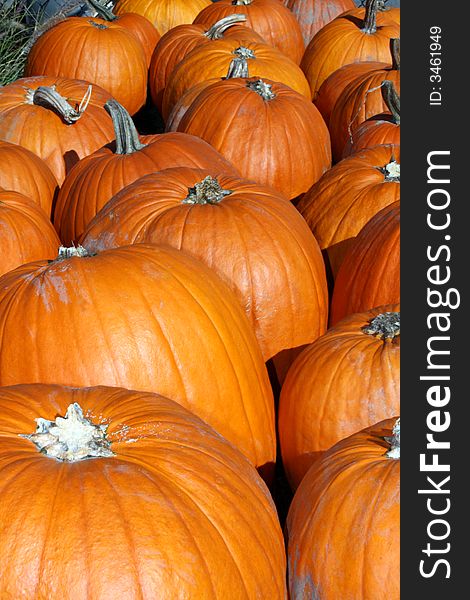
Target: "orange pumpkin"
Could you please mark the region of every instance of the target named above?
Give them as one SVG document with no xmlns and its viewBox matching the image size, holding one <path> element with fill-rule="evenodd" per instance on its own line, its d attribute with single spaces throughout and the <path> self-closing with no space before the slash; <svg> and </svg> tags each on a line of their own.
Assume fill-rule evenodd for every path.
<svg viewBox="0 0 470 600">
<path fill-rule="evenodd" d="M 399 412 L 400 404 L 400 319 L 399 306 L 390 305 L 348 316 L 307 347 L 295 361 L 289 370 L 280 394 L 278 426 L 283 463 L 292 489 L 297 488 L 308 469 L 334 444 L 351 434 Z"/>
<path fill-rule="evenodd" d="M 259 346 L 246 316 L 232 292 L 209 268 L 183 252 L 166 247 L 141 244 L 89 255 L 84 249 L 64 249 L 55 261 L 30 263 L 0 278 L 0 385 L 11 385 L 24 382 L 39 383 L 56 383 L 76 386 L 111 385 L 161 393 L 193 411 L 239 448 L 257 466 L 269 469 L 275 459 L 274 410 L 272 392 Z M 19 352 L 29 359 L 20 361 Z"/>
<path fill-rule="evenodd" d="M 149 87 L 153 102 L 161 112 L 163 94 L 170 76 L 176 66 L 190 51 L 199 46 L 205 45 L 219 39 L 229 39 L 233 37 L 242 40 L 264 43 L 263 38 L 249 27 L 242 27 L 246 20 L 246 16 L 242 14 L 234 14 L 218 21 L 209 27 L 204 24 L 190 24 L 180 25 L 171 29 L 162 37 L 153 54 L 149 70 Z"/>
<path fill-rule="evenodd" d="M 399 199 L 400 189 L 400 148 L 392 145 L 383 145 L 361 151 L 342 160 L 325 173 L 322 177 L 301 199 L 297 207 L 306 220 L 319 243 L 321 249 L 327 253 L 332 272 L 335 277 L 347 251 L 353 240 L 365 224 L 384 207 L 391 204 Z M 396 301 L 391 299 L 377 304 L 392 303 Z"/>
<path fill-rule="evenodd" d="M 24 146 L 44 160 L 61 186 L 66 175 L 78 161 L 114 139 L 114 133 L 112 121 L 102 105 L 111 98 L 109 93 L 97 86 L 91 86 L 84 81 L 41 76 L 20 79 L 10 84 L 0 88 L 0 139 Z"/>
<path fill-rule="evenodd" d="M 210 44 L 201 46 L 194 49 L 176 66 L 169 79 L 163 96 L 162 107 L 162 116 L 166 122 L 171 111 L 177 102 L 188 89 L 202 81 L 224 77 L 229 73 L 229 77 L 260 77 L 283 83 L 309 99 L 309 88 L 307 80 L 299 67 L 277 49 L 265 44 L 235 39 L 215 40 Z"/>
<path fill-rule="evenodd" d="M 394 85 L 392 81 L 386 80 L 382 83 L 382 96 L 390 114 L 384 113 L 372 117 L 363 122 L 351 136 L 346 144 L 343 153 L 343 158 L 364 149 L 378 145 L 389 144 L 400 145 L 400 98 L 397 93 Z"/>
<path fill-rule="evenodd" d="M 387 111 L 388 109 L 381 90 L 385 81 L 393 82 L 398 94 L 400 93 L 400 40 L 395 38 L 391 42 L 393 62 L 390 67 L 371 71 L 354 79 L 342 92 L 335 104 L 329 122 L 329 128 L 332 144 L 333 157 L 337 160 L 341 160 L 346 143 L 353 138 L 354 133 L 363 122 L 372 117 Z"/>
<path fill-rule="evenodd" d="M 316 33 L 331 21 L 339 15 L 348 10 L 354 9 L 355 5 L 353 0 L 284 0 L 284 4 L 291 10 L 296 17 L 300 25 L 305 45 L 307 46 Z"/>
<path fill-rule="evenodd" d="M 349 314 L 366 310 L 387 303 L 396 303 L 400 301 L 400 206 L 399 202 L 395 202 L 382 210 L 365 225 L 352 244 L 339 270 L 334 287 L 331 305 L 331 323 L 334 324 Z"/>
<path fill-rule="evenodd" d="M 209 426 L 175 402 L 156 394 L 109 387 L 77 388 L 38 384 L 3 387 L 0 392 L 0 491 L 2 498 L 0 513 L 0 557 L 3 575 L 0 585 L 1 598 L 96 599 L 108 597 L 172 600 L 178 597 L 197 598 L 230 598 L 234 590 L 248 599 L 267 594 L 270 599 L 283 600 L 286 596 L 285 570 L 286 562 L 283 538 L 276 511 L 266 486 L 246 459 Z"/>
<path fill-rule="evenodd" d="M 28 55 L 25 71 L 26 76 L 42 75 L 85 80 L 104 88 L 133 115 L 145 104 L 147 90 L 147 60 L 142 44 L 127 28 L 114 21 L 108 21 L 96 17 L 68 17 L 47 30 L 34 43 Z"/>
<path fill-rule="evenodd" d="M 30 198 L 43 209 L 46 214 L 50 216 L 53 199 L 58 187 L 57 181 L 45 162 L 32 152 L 20 145 L 0 140 L 0 163 L 2 167 L 0 171 L 0 188 L 11 190 L 21 193 Z"/>
<path fill-rule="evenodd" d="M 366 0 L 366 7 L 364 19 L 359 19 L 354 16 L 344 13 L 323 27 L 314 37 L 306 49 L 301 63 L 301 67 L 309 81 L 312 97 L 315 102 L 321 85 L 332 73 L 346 64 L 365 61 L 389 62 L 389 46 L 391 38 L 398 38 L 400 34 L 400 27 L 393 20 L 388 21 L 385 17 L 379 20 L 377 16 L 378 0 Z"/>
<path fill-rule="evenodd" d="M 304 50 L 304 43 L 300 26 L 294 15 L 278 0 L 217 0 L 219 2 L 211 4 L 205 8 L 196 16 L 194 23 L 202 23 L 209 24 L 233 13 L 244 13 L 247 18 L 246 25 L 260 34 L 267 43 L 277 48 L 286 56 L 292 59 L 296 64 L 300 63 Z"/>
<path fill-rule="evenodd" d="M 177 130 L 200 137 L 208 142 L 236 166 L 244 177 L 273 187 L 292 200 L 304 192 L 328 170 L 331 164 L 330 144 L 328 130 L 321 116 L 313 104 L 303 96 L 281 83 L 255 78 L 234 78 L 215 83 L 202 90 L 181 119 Z"/>
<path fill-rule="evenodd" d="M 49 219 L 43 210 L 27 196 L 17 192 L 0 188 L 0 276 L 25 263 L 38 260 L 53 259 L 56 255 L 60 245 L 60 241 Z"/>
<path fill-rule="evenodd" d="M 222 175 L 214 179 L 207 170 L 180 168 L 172 168 L 143 177 L 125 188 L 106 205 L 90 224 L 80 243 L 92 251 L 141 242 L 166 244 L 185 251 L 209 266 L 231 287 L 245 311 L 255 332 L 265 361 L 283 349 L 295 347 L 314 340 L 326 330 L 327 314 L 327 295 L 325 271 L 321 252 L 307 225 L 293 205 L 273 189 L 239 178 Z"/>
<path fill-rule="evenodd" d="M 398 419 L 388 419 L 351 436 L 334 445 L 307 473 L 297 491 L 289 510 L 287 521 L 289 588 L 291 599 L 321 598 L 322 600 L 386 598 L 392 600 L 400 600 L 400 432 Z"/>
<path fill-rule="evenodd" d="M 117 192 L 143 175 L 172 166 L 181 166 L 211 168 L 217 173 L 238 174 L 237 170 L 213 148 L 201 139 L 182 133 L 157 134 L 140 137 L 128 113 L 116 101 L 112 100 L 105 103 L 105 108 L 113 118 L 116 142 L 98 150 L 75 165 L 66 178 L 59 192 L 55 208 L 54 223 L 64 244 L 68 245 L 78 240 L 88 224 L 95 215 Z"/>
<path fill-rule="evenodd" d="M 210 4 L 211 0 L 118 0 L 115 6 L 115 12 L 119 15 L 130 12 L 139 14 L 144 16 L 154 25 L 161 35 L 165 34 L 169 30 L 179 25 L 192 23 L 194 19 L 202 9 Z"/>
</svg>

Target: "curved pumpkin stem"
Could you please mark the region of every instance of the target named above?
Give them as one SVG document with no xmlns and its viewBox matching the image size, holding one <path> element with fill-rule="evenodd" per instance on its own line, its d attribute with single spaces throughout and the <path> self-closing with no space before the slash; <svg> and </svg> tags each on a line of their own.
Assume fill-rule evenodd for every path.
<svg viewBox="0 0 470 600">
<path fill-rule="evenodd" d="M 384 101 L 391 113 L 393 118 L 393 122 L 398 125 L 400 124 L 400 98 L 397 92 L 393 82 L 389 80 L 385 80 L 382 85 L 381 89 L 382 95 Z"/>
<path fill-rule="evenodd" d="M 388 312 L 380 314 L 369 322 L 368 324 L 361 329 L 365 334 L 374 336 L 380 339 L 393 339 L 400 335 L 400 312 Z"/>
<path fill-rule="evenodd" d="M 377 30 L 377 15 L 379 0 L 367 0 L 365 7 L 364 26 L 362 31 L 367 34 L 374 34 Z"/>
<path fill-rule="evenodd" d="M 116 146 L 115 154 L 131 154 L 140 150 L 147 146 L 140 142 L 139 136 L 137 130 L 131 117 L 125 108 L 115 100 L 111 99 L 106 102 L 104 107 L 112 119 L 115 134 Z"/>
<path fill-rule="evenodd" d="M 400 70 L 400 38 L 392 38 L 390 41 L 390 47 L 392 58 L 392 70 Z"/>
<path fill-rule="evenodd" d="M 197 204 L 201 205 L 208 204 L 218 204 L 225 196 L 229 195 L 233 192 L 229 190 L 224 190 L 216 179 L 210 176 L 206 176 L 202 181 L 195 184 L 194 187 L 188 188 L 188 195 L 182 202 L 186 204 Z"/>
<path fill-rule="evenodd" d="M 231 62 L 227 74 L 227 79 L 234 78 L 249 78 L 248 68 L 248 64 L 247 59 L 256 59 L 255 53 L 251 50 L 245 47 L 240 46 L 232 53 L 236 56 Z"/>
<path fill-rule="evenodd" d="M 74 462 L 91 458 L 115 456 L 110 447 L 110 443 L 106 438 L 106 432 L 108 425 L 95 425 L 89 420 L 84 417 L 82 409 L 78 403 L 69 405 L 64 417 L 57 417 L 54 422 L 41 418 L 36 419 L 37 428 L 34 434 L 20 434 L 20 436 L 32 441 L 42 453 L 51 458 L 66 462 Z"/>
<path fill-rule="evenodd" d="M 92 86 L 90 83 L 82 100 L 77 108 L 73 108 L 67 101 L 67 100 L 56 91 L 56 85 L 48 86 L 39 86 L 36 90 L 28 89 L 26 99 L 28 103 L 44 107 L 53 110 L 68 124 L 73 124 L 79 119 L 85 111 L 90 101 L 92 90 Z"/>
<path fill-rule="evenodd" d="M 396 421 L 392 431 L 392 437 L 386 437 L 385 440 L 390 444 L 391 448 L 385 455 L 389 458 L 396 459 L 400 459 L 400 417 Z"/>
<path fill-rule="evenodd" d="M 252 90 L 259 94 L 265 101 L 273 100 L 277 96 L 272 90 L 272 85 L 265 82 L 261 79 L 256 79 L 258 80 L 251 81 L 247 83 L 247 87 Z"/>
<path fill-rule="evenodd" d="M 86 0 L 86 3 L 90 5 L 98 14 L 98 16 L 104 20 L 111 22 L 118 19 L 118 16 L 113 13 L 112 10 L 107 7 L 98 0 Z"/>
<path fill-rule="evenodd" d="M 223 18 L 218 21 L 207 30 L 204 34 L 208 39 L 213 40 L 222 39 L 225 31 L 234 25 L 239 23 L 246 22 L 246 15 L 240 14 L 234 13 L 236 14 L 229 15 Z"/>
</svg>

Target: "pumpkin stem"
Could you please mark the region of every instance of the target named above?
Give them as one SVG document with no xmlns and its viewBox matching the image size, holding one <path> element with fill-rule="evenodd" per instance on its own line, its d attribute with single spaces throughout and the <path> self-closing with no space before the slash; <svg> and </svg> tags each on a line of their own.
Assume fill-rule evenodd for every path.
<svg viewBox="0 0 470 600">
<path fill-rule="evenodd" d="M 94 255 L 86 249 L 80 245 L 76 247 L 74 246 L 70 247 L 60 246 L 58 251 L 58 255 L 55 260 L 49 262 L 55 262 L 67 259 L 74 257 L 89 257 Z"/>
<path fill-rule="evenodd" d="M 400 70 L 400 59 L 401 61 L 400 52 L 400 38 L 392 38 L 390 41 L 390 48 L 392 59 L 392 70 Z"/>
<path fill-rule="evenodd" d="M 116 145 L 115 154 L 131 154 L 143 149 L 147 146 L 141 143 L 139 137 L 137 130 L 131 117 L 125 108 L 115 100 L 111 99 L 106 102 L 104 106 L 105 109 L 111 117 L 114 129 Z"/>
<path fill-rule="evenodd" d="M 92 84 L 89 85 L 85 94 L 78 107 L 74 108 L 56 90 L 56 84 L 49 86 L 40 86 L 34 90 L 27 89 L 26 101 L 31 104 L 41 106 L 53 110 L 68 124 L 73 124 L 80 118 L 85 111 L 90 101 L 92 90 Z"/>
<path fill-rule="evenodd" d="M 392 339 L 400 335 L 400 312 L 385 312 L 372 319 L 366 326 L 362 327 L 362 330 L 365 334 L 374 336 L 380 339 Z"/>
<path fill-rule="evenodd" d="M 378 6 L 379 0 L 367 0 L 365 6 L 364 26 L 362 30 L 365 34 L 374 34 L 377 30 L 377 16 Z"/>
<path fill-rule="evenodd" d="M 389 443 L 391 447 L 389 451 L 387 451 L 386 456 L 393 459 L 400 459 L 400 417 L 396 421 L 394 426 L 392 430 L 392 437 L 385 437 L 385 440 Z"/>
<path fill-rule="evenodd" d="M 204 34 L 208 39 L 212 40 L 223 39 L 223 33 L 232 26 L 238 23 L 246 22 L 246 15 L 240 14 L 235 13 L 235 14 L 230 15 L 223 18 L 218 21 L 207 30 Z"/>
<path fill-rule="evenodd" d="M 230 63 L 226 78 L 228 79 L 233 78 L 249 78 L 248 65 L 247 59 L 256 59 L 255 53 L 251 50 L 247 48 L 243 47 L 239 47 L 232 53 L 236 56 Z"/>
<path fill-rule="evenodd" d="M 230 190 L 224 190 L 216 179 L 210 176 L 206 176 L 201 182 L 196 183 L 194 187 L 188 188 L 188 196 L 181 202 L 189 204 L 198 204 L 202 205 L 207 204 L 216 204 L 222 200 L 226 196 L 232 193 Z"/>
<path fill-rule="evenodd" d="M 398 125 L 400 124 L 400 98 L 397 92 L 393 82 L 389 80 L 385 80 L 382 85 L 381 91 L 382 95 L 384 101 L 391 113 L 393 118 L 393 122 Z"/>
<path fill-rule="evenodd" d="M 100 30 L 105 30 L 109 29 L 109 27 L 103 23 L 101 23 L 88 19 L 88 23 L 94 27 Z"/>
<path fill-rule="evenodd" d="M 113 14 L 112 10 L 107 7 L 98 0 L 86 0 L 86 3 L 90 5 L 98 14 L 98 16 L 104 20 L 111 22 L 118 19 L 118 16 Z"/>
<path fill-rule="evenodd" d="M 268 101 L 274 99 L 276 96 L 274 92 L 272 92 L 272 85 L 265 82 L 261 79 L 256 80 L 247 82 L 247 87 L 252 90 L 259 94 L 263 99 L 263 100 Z"/>
<path fill-rule="evenodd" d="M 37 428 L 34 434 L 20 434 L 20 436 L 32 441 L 41 452 L 51 458 L 66 462 L 74 462 L 90 458 L 115 456 L 110 449 L 110 443 L 106 438 L 107 424 L 95 425 L 83 416 L 83 410 L 77 402 L 69 405 L 64 417 L 57 417 L 54 422 L 41 418 L 36 418 Z"/>
<path fill-rule="evenodd" d="M 394 160 L 383 167 L 377 167 L 379 171 L 385 175 L 385 182 L 400 182 L 400 163 Z"/>
<path fill-rule="evenodd" d="M 232 5 L 250 5 L 252 2 L 252 0 L 232 0 Z"/>
</svg>

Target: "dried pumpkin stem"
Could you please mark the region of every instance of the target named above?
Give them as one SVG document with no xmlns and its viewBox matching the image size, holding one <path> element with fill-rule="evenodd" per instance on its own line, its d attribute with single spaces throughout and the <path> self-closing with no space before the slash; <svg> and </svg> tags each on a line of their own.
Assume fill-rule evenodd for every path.
<svg viewBox="0 0 470 600">
<path fill-rule="evenodd" d="M 115 134 L 116 146 L 115 154 L 131 154 L 140 150 L 147 146 L 140 142 L 139 136 L 137 130 L 131 117 L 125 108 L 115 100 L 111 99 L 106 102 L 104 106 L 105 109 L 111 117 L 113 124 Z"/>
<path fill-rule="evenodd" d="M 389 443 L 391 447 L 389 451 L 387 451 L 386 456 L 393 459 L 400 459 L 400 417 L 396 421 L 394 426 L 392 430 L 392 437 L 385 437 L 385 441 Z"/>
<path fill-rule="evenodd" d="M 385 182 L 389 182 L 400 183 L 400 163 L 394 160 L 383 167 L 377 167 L 380 172 L 384 174 L 384 178 Z"/>
<path fill-rule="evenodd" d="M 111 457 L 115 455 L 110 448 L 110 443 L 106 438 L 106 432 L 108 425 L 96 425 L 84 417 L 82 408 L 77 402 L 69 405 L 64 417 L 57 417 L 54 422 L 41 418 L 36 419 L 37 429 L 33 434 L 20 434 L 20 436 L 32 441 L 41 452 L 51 458 L 66 462 L 74 462 L 86 459 L 102 457 Z"/>
<path fill-rule="evenodd" d="M 240 14 L 235 13 L 235 14 L 230 15 L 223 18 L 218 21 L 207 30 L 204 34 L 207 38 L 211 40 L 215 40 L 223 38 L 223 33 L 232 26 L 242 22 L 246 22 L 246 15 Z"/>
<path fill-rule="evenodd" d="M 252 90 L 259 94 L 265 101 L 273 100 L 277 96 L 272 90 L 272 85 L 265 82 L 261 79 L 256 79 L 258 80 L 248 82 L 247 87 Z"/>
<path fill-rule="evenodd" d="M 393 339 L 400 335 L 400 312 L 386 312 L 380 314 L 369 322 L 369 323 L 361 329 L 365 334 L 374 336 L 380 339 Z"/>
<path fill-rule="evenodd" d="M 28 88 L 27 91 L 26 101 L 31 104 L 44 107 L 54 111 L 68 124 L 73 124 L 79 119 L 85 111 L 90 101 L 92 90 L 92 86 L 90 83 L 83 98 L 78 107 L 74 108 L 67 102 L 67 100 L 56 91 L 56 85 L 48 86 L 40 86 L 34 90 Z"/>
<path fill-rule="evenodd" d="M 107 7 L 98 0 L 86 0 L 86 3 L 90 5 L 98 14 L 98 16 L 104 20 L 111 22 L 118 19 L 118 16 L 113 14 L 112 10 Z"/>
<path fill-rule="evenodd" d="M 98 23 L 89 19 L 88 22 L 91 25 L 96 28 L 100 30 L 106 30 L 110 28 L 106 25 L 102 23 Z"/>
<path fill-rule="evenodd" d="M 362 31 L 367 34 L 374 34 L 377 30 L 377 15 L 379 0 L 367 0 L 365 6 L 364 26 Z"/>
<path fill-rule="evenodd" d="M 232 0 L 232 5 L 239 5 L 237 6 L 244 5 L 250 5 L 252 2 L 252 0 Z"/>
<path fill-rule="evenodd" d="M 384 101 L 391 113 L 393 118 L 393 122 L 398 125 L 400 124 L 400 98 L 397 92 L 393 82 L 389 80 L 385 80 L 382 85 L 381 91 L 382 95 Z"/>
<path fill-rule="evenodd" d="M 236 56 L 231 62 L 229 66 L 226 78 L 228 79 L 233 78 L 249 78 L 248 63 L 248 59 L 256 59 L 255 53 L 251 50 L 247 48 L 243 47 L 239 47 L 232 53 Z"/>
<path fill-rule="evenodd" d="M 58 250 L 58 256 L 54 260 L 49 262 L 56 262 L 74 257 L 89 257 L 95 255 L 80 245 L 76 247 L 74 246 L 70 247 L 60 246 Z"/>
<path fill-rule="evenodd" d="M 217 204 L 226 196 L 232 193 L 230 190 L 223 189 L 217 180 L 211 176 L 207 176 L 202 181 L 195 184 L 194 187 L 188 188 L 188 195 L 182 202 L 186 204 L 197 204 L 201 205 L 208 204 Z"/>
<path fill-rule="evenodd" d="M 400 50 L 400 38 L 392 38 L 390 41 L 390 48 L 392 59 L 392 70 L 400 70 L 401 51 Z"/>
</svg>

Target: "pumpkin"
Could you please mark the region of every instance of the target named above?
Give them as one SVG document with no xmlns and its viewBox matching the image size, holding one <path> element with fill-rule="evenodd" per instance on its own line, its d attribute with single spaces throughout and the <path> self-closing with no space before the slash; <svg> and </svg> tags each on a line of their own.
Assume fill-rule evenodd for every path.
<svg viewBox="0 0 470 600">
<path fill-rule="evenodd" d="M 355 5 L 353 0 L 284 0 L 284 4 L 293 12 L 299 22 L 303 37 L 305 46 L 307 46 L 316 33 L 336 17 L 347 10 L 355 9 Z"/>
<path fill-rule="evenodd" d="M 387 105 L 383 97 L 381 89 L 384 82 L 389 81 L 393 82 L 398 94 L 400 90 L 400 40 L 394 38 L 391 42 L 393 61 L 392 65 L 383 69 L 374 70 L 357 77 L 343 90 L 335 104 L 329 122 L 329 128 L 331 137 L 333 156 L 336 160 L 340 160 L 343 154 L 344 148 L 348 140 L 352 140 L 354 133 L 363 122 L 372 117 L 387 111 Z"/>
<path fill-rule="evenodd" d="M 219 39 L 229 39 L 233 37 L 243 40 L 264 43 L 263 38 L 251 29 L 242 25 L 246 22 L 246 16 L 242 14 L 232 14 L 218 21 L 209 27 L 204 24 L 190 24 L 180 25 L 170 30 L 162 37 L 153 54 L 149 70 L 149 88 L 153 102 L 161 112 L 163 95 L 168 79 L 178 63 L 193 49 Z"/>
<path fill-rule="evenodd" d="M 28 55 L 25 71 L 25 76 L 44 75 L 85 80 L 104 88 L 133 115 L 145 104 L 147 90 L 147 63 L 142 45 L 130 31 L 116 22 L 93 17 L 68 17 L 47 30 L 34 43 Z"/>
<path fill-rule="evenodd" d="M 382 84 L 381 88 L 384 101 L 391 114 L 383 113 L 372 117 L 363 122 L 351 136 L 347 143 L 343 152 L 344 157 L 369 147 L 386 144 L 400 145 L 400 98 L 397 93 L 393 81 L 385 80 Z"/>
<path fill-rule="evenodd" d="M 389 44 L 391 38 L 398 38 L 400 34 L 400 27 L 395 22 L 386 20 L 378 21 L 377 16 L 378 0 L 366 0 L 366 6 L 364 20 L 351 15 L 342 14 L 322 28 L 314 37 L 306 49 L 301 63 L 301 67 L 309 81 L 312 97 L 315 102 L 320 87 L 329 75 L 346 64 L 365 61 L 372 61 L 388 63 L 389 59 Z"/>
<path fill-rule="evenodd" d="M 284 542 L 276 511 L 266 486 L 246 459 L 208 425 L 172 400 L 152 393 L 109 387 L 75 388 L 52 385 L 31 384 L 3 387 L 0 391 L 0 431 L 1 447 L 0 490 L 2 497 L 0 555 L 3 575 L 0 585 L 2 598 L 95 599 L 110 597 L 173 600 L 178 597 L 197 598 L 229 598 L 235 589 L 239 597 L 254 598 L 266 594 L 272 599 L 281 600 L 286 597 Z"/>
<path fill-rule="evenodd" d="M 347 251 L 353 240 L 368 221 L 383 208 L 398 200 L 400 196 L 400 146 L 383 145 L 361 151 L 344 159 L 335 165 L 305 194 L 296 206 L 306 220 L 319 243 L 321 249 L 325 251 L 335 278 Z M 377 303 L 382 304 L 392 303 L 396 300 L 392 300 Z"/>
<path fill-rule="evenodd" d="M 192 23 L 197 14 L 205 7 L 210 5 L 211 0 L 118 0 L 115 6 L 115 12 L 119 15 L 130 12 L 139 14 L 145 17 L 154 25 L 161 35 L 165 34 L 169 30 L 179 25 L 184 24 Z"/>
<path fill-rule="evenodd" d="M 377 15 L 379 23 L 384 20 L 388 21 L 392 21 L 399 25 L 401 24 L 400 11 L 400 6 L 392 6 L 388 5 L 388 0 L 378 0 L 378 10 Z M 365 10 L 363 6 L 359 6 L 347 11 L 348 15 L 360 18 L 364 18 Z M 361 4 L 365 4 L 362 1 Z"/>
<path fill-rule="evenodd" d="M 274 187 L 289 199 L 293 199 L 305 191 L 329 169 L 331 162 L 329 135 L 326 125 L 314 105 L 303 96 L 281 83 L 255 78 L 234 78 L 212 84 L 201 92 L 184 115 L 178 127 L 179 131 L 195 135 L 207 141 L 238 168 L 243 177 Z"/>
<path fill-rule="evenodd" d="M 199 95 L 201 91 L 215 83 L 227 79 L 231 78 L 230 76 L 225 78 L 215 79 L 217 78 L 203 81 L 191 87 L 181 96 L 172 109 L 166 121 L 165 128 L 165 132 L 173 132 L 178 130 L 181 120 L 189 108 Z"/>
<path fill-rule="evenodd" d="M 389 305 L 346 317 L 307 347 L 294 362 L 287 374 L 280 396 L 278 425 L 283 465 L 292 488 L 296 489 L 310 466 L 319 459 L 326 450 L 345 437 L 399 412 L 400 404 L 400 319 L 399 306 Z"/>
<path fill-rule="evenodd" d="M 115 15 L 112 8 L 108 8 L 105 3 L 99 0 L 87 0 L 89 4 L 93 7 L 99 17 L 105 21 L 117 23 L 128 30 L 142 45 L 146 59 L 146 63 L 148 68 L 154 50 L 160 38 L 160 34 L 151 22 L 146 18 L 136 13 L 124 13 L 120 15 Z"/>
<path fill-rule="evenodd" d="M 297 490 L 289 510 L 287 521 L 289 589 L 291 599 L 321 598 L 322 600 L 386 598 L 390 600 L 400 600 L 400 429 L 398 419 L 392 418 L 367 428 L 335 444 L 308 472 Z"/>
<path fill-rule="evenodd" d="M 308 82 L 299 67 L 277 49 L 265 44 L 233 39 L 214 41 L 210 44 L 201 46 L 194 49 L 176 66 L 169 79 L 163 95 L 162 108 L 162 116 L 166 122 L 171 111 L 177 102 L 188 89 L 202 81 L 224 77 L 229 73 L 228 77 L 260 77 L 283 83 L 308 98 L 309 94 Z"/>
<path fill-rule="evenodd" d="M 260 34 L 267 43 L 277 48 L 286 56 L 292 59 L 296 64 L 300 63 L 304 50 L 304 43 L 300 26 L 294 15 L 278 0 L 220 0 L 216 3 L 211 4 L 205 8 L 196 16 L 194 23 L 202 23 L 209 24 L 233 13 L 244 13 L 247 18 L 246 25 Z"/>
<path fill-rule="evenodd" d="M 90 224 L 80 242 L 92 252 L 137 242 L 165 244 L 185 251 L 209 266 L 231 287 L 248 316 L 260 345 L 265 361 L 283 349 L 295 347 L 313 340 L 326 331 L 327 313 L 327 295 L 325 271 L 322 256 L 315 239 L 297 210 L 283 196 L 272 189 L 243 179 L 224 175 L 214 178 L 206 171 L 198 169 L 172 168 L 143 177 L 124 189 L 105 206 Z"/>
<path fill-rule="evenodd" d="M 212 168 L 218 173 L 223 172 L 237 176 L 237 170 L 214 149 L 205 142 L 196 137 L 180 133 L 159 134 L 144 136 L 140 138 L 131 118 L 122 106 L 114 100 L 109 100 L 104 106 L 112 117 L 115 130 L 115 142 L 98 150 L 75 165 L 66 178 L 58 195 L 54 217 L 54 223 L 64 244 L 70 244 L 80 237 L 89 222 L 114 194 L 143 175 L 172 166 L 180 166 Z"/>
<path fill-rule="evenodd" d="M 339 270 L 334 286 L 331 307 L 331 324 L 335 323 L 349 314 L 365 310 L 385 303 L 396 303 L 400 301 L 400 205 L 398 201 L 382 209 L 365 225 L 352 244 Z"/>
<path fill-rule="evenodd" d="M 39 76 L 19 79 L 12 83 L 0 88 L 0 140 L 7 141 L 24 146 L 44 160 L 54 175 L 59 185 L 63 183 L 65 176 L 78 161 L 114 139 L 113 123 L 103 107 L 104 102 L 110 99 L 109 93 L 96 86 L 92 86 L 83 81 Z"/>
<path fill-rule="evenodd" d="M 33 261 L 54 258 L 60 245 L 60 241 L 49 219 L 43 210 L 29 198 L 21 193 L 0 188 L 0 276 L 14 269 L 18 266 Z"/>
<path fill-rule="evenodd" d="M 91 256 L 84 248 L 62 249 L 56 261 L 30 263 L 0 277 L 0 386 L 22 383 L 56 383 L 75 386 L 111 385 L 160 393 L 175 400 L 204 419 L 245 454 L 254 465 L 269 470 L 275 459 L 274 408 L 271 388 L 259 346 L 246 316 L 232 292 L 208 267 L 182 252 L 168 247 L 141 244 L 109 250 Z M 19 352 L 29 360 L 19 360 Z"/>
<path fill-rule="evenodd" d="M 35 154 L 23 146 L 0 140 L 0 163 L 2 167 L 0 171 L 0 188 L 11 190 L 21 193 L 30 198 L 50 217 L 53 198 L 58 186 L 56 179 L 44 161 Z"/>
</svg>

